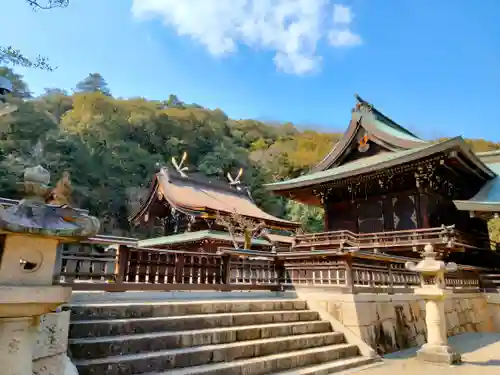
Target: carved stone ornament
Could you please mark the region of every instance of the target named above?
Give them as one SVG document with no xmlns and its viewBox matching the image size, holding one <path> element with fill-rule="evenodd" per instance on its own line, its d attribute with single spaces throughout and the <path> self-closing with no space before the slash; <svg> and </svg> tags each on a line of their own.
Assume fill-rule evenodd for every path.
<svg viewBox="0 0 500 375">
<path fill-rule="evenodd" d="M 90 237 L 96 234 L 100 227 L 100 223 L 97 218 L 89 215 L 82 211 L 68 207 L 61 207 L 53 205 L 49 205 L 45 203 L 45 198 L 49 189 L 50 175 L 48 171 L 41 166 L 25 169 L 23 187 L 25 198 L 16 205 L 5 209 L 0 209 L 0 230 L 6 232 L 23 233 L 41 235 L 53 237 L 70 237 L 83 238 Z"/>
<path fill-rule="evenodd" d="M 445 288 L 444 279 L 444 274 L 447 272 L 454 272 L 457 270 L 457 266 L 454 262 L 446 263 L 436 259 L 438 253 L 434 251 L 434 247 L 428 243 L 424 248 L 424 252 L 422 254 L 423 260 L 417 263 L 411 262 L 406 262 L 405 266 L 408 270 L 422 274 L 424 279 L 433 279 L 434 281 L 433 286 L 441 288 Z"/>
</svg>

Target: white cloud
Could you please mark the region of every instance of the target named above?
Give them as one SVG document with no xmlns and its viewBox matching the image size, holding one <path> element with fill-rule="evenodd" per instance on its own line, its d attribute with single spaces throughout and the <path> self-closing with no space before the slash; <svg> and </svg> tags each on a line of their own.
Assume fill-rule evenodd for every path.
<svg viewBox="0 0 500 375">
<path fill-rule="evenodd" d="M 335 4 L 333 7 L 333 27 L 330 31 L 328 35 L 329 41 L 332 46 L 337 47 L 352 47 L 358 45 L 362 43 L 361 37 L 357 34 L 353 33 L 350 28 L 354 16 L 350 8 L 340 4 Z"/>
<path fill-rule="evenodd" d="M 274 62 L 278 69 L 288 73 L 302 74 L 314 71 L 318 68 L 322 57 L 317 54 L 318 43 L 326 36 L 333 47 L 355 46 L 361 44 L 361 38 L 349 29 L 353 16 L 350 8 L 339 4 L 330 4 L 329 0 L 133 0 L 132 14 L 139 18 L 160 17 L 165 25 L 173 29 L 178 35 L 187 36 L 205 46 L 212 55 L 219 56 L 236 52 L 239 44 L 244 44 L 253 48 L 269 50 L 275 52 Z M 328 24 L 333 25 L 333 29 L 328 30 Z M 327 14 L 334 14 L 329 20 Z"/>
<path fill-rule="evenodd" d="M 334 4 L 333 9 L 333 21 L 334 25 L 342 25 L 340 24 L 348 25 L 352 22 L 353 16 L 350 8 L 340 4 Z"/>
<path fill-rule="evenodd" d="M 362 41 L 360 36 L 352 32 L 348 29 L 334 29 L 329 32 L 329 41 L 332 46 L 337 47 L 353 46 L 360 45 Z"/>
</svg>

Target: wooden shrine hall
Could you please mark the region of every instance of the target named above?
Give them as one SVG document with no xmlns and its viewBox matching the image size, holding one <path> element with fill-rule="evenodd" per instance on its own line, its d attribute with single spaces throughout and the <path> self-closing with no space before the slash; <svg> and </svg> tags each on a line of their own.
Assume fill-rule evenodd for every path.
<svg viewBox="0 0 500 375">
<path fill-rule="evenodd" d="M 356 95 L 357 103 L 352 111 L 351 121 L 342 138 L 315 168 L 308 174 L 289 180 L 268 184 L 267 188 L 277 194 L 304 203 L 323 207 L 325 211 L 325 227 L 329 232 L 297 236 L 293 251 L 349 249 L 356 251 L 367 249 L 371 251 L 408 256 L 412 256 L 427 243 L 431 243 L 446 254 L 455 254 L 452 259 L 472 265 L 477 257 L 470 255 L 491 248 L 488 232 L 487 220 L 500 212 L 500 152 L 474 153 L 461 136 L 438 142 L 427 142 L 401 126 Z"/>
<path fill-rule="evenodd" d="M 219 247 L 233 247 L 233 240 L 227 229 L 219 224 L 216 219 L 217 214 L 228 217 L 234 213 L 263 224 L 266 230 L 266 236 L 257 236 L 251 240 L 252 249 L 269 251 L 274 246 L 280 248 L 289 248 L 294 240 L 292 236 L 301 224 L 281 219 L 265 212 L 256 205 L 251 196 L 250 191 L 240 183 L 242 169 L 235 178 L 228 174 L 228 182 L 208 177 L 199 173 L 186 173 L 187 168 L 182 166 L 185 160 L 185 153 L 179 165 L 173 158 L 174 169 L 163 167 L 154 177 L 149 195 L 140 208 L 129 220 L 134 225 L 149 228 L 150 238 L 138 241 L 138 247 L 187 250 L 194 251 L 216 252 Z M 243 243 L 244 239 L 240 232 L 237 241 Z"/>
</svg>

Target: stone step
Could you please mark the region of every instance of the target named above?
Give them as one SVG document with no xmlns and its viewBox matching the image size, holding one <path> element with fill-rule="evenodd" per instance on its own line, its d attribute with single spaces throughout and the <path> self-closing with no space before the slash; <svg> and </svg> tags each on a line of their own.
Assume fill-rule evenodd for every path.
<svg viewBox="0 0 500 375">
<path fill-rule="evenodd" d="M 314 321 L 310 322 L 292 322 L 234 327 L 213 328 L 199 330 L 163 332 L 105 337 L 69 339 L 70 352 L 73 359 L 88 359 L 119 355 L 143 353 L 150 351 L 156 351 L 206 345 L 226 344 L 239 341 L 263 339 L 269 338 L 318 333 L 326 333 L 331 332 L 331 324 L 326 321 Z"/>
<path fill-rule="evenodd" d="M 75 304 L 71 305 L 71 319 L 78 321 L 91 320 L 114 319 L 136 318 L 147 317 L 164 317 L 203 314 L 237 313 L 246 312 L 278 311 L 283 310 L 307 310 L 307 302 L 299 300 L 282 299 L 272 300 L 266 299 L 264 300 L 248 300 L 222 301 L 220 300 L 188 302 L 170 302 L 136 303 L 86 304 Z"/>
<path fill-rule="evenodd" d="M 307 366 L 313 366 L 320 363 L 331 363 L 345 359 L 352 359 L 351 363 L 353 367 L 360 365 L 364 362 L 365 357 L 358 356 L 358 349 L 355 345 L 345 344 L 338 344 L 288 352 L 227 362 L 191 367 L 160 372 L 152 372 L 142 375 L 267 375 L 286 370 Z"/>
<path fill-rule="evenodd" d="M 373 358 L 358 356 L 349 358 L 341 359 L 328 362 L 317 365 L 307 366 L 290 370 L 285 371 L 281 371 L 277 373 L 273 373 L 272 375 L 327 375 L 337 373 L 356 368 L 373 364 L 377 362 L 381 362 L 381 359 L 377 358 Z"/>
<path fill-rule="evenodd" d="M 310 348 L 326 346 L 330 347 L 341 344 L 344 340 L 343 334 L 332 332 L 310 334 L 236 342 L 219 345 L 209 345 L 136 354 L 121 355 L 104 358 L 74 361 L 80 375 L 128 375 L 159 371 L 163 371 L 222 362 L 226 363 L 240 359 L 265 356 L 269 356 L 275 353 L 281 353 L 298 351 Z M 299 359 L 295 359 L 296 366 L 302 366 L 358 355 L 358 348 L 354 344 L 344 346 L 335 346 L 335 350 L 328 356 L 316 353 L 309 359 L 309 363 L 302 363 Z M 282 371 L 294 367 L 292 366 L 275 368 Z M 192 371 L 186 374 L 194 374 Z M 276 365 L 281 362 L 277 360 Z"/>
<path fill-rule="evenodd" d="M 166 317 L 133 318 L 123 319 L 73 321 L 70 326 L 69 338 L 79 338 L 124 335 L 138 333 L 149 333 L 163 331 L 176 331 L 193 330 L 213 328 L 237 326 L 244 326 L 258 324 L 266 324 L 288 322 L 296 322 L 315 321 L 319 320 L 319 313 L 309 310 L 292 310 L 290 311 L 267 311 L 236 313 L 206 314 L 189 315 Z"/>
</svg>

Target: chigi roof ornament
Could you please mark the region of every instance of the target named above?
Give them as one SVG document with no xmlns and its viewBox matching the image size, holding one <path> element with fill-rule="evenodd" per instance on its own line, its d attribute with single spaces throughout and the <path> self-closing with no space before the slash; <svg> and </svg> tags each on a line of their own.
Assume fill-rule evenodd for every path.
<svg viewBox="0 0 500 375">
<path fill-rule="evenodd" d="M 242 190 L 241 189 L 239 185 L 241 185 L 241 180 L 240 180 L 243 173 L 243 168 L 240 168 L 235 178 L 233 178 L 230 172 L 227 173 L 227 177 L 229 181 L 229 185 L 231 186 L 235 186 L 238 190 Z"/>
<path fill-rule="evenodd" d="M 365 112 L 367 113 L 372 112 L 373 108 L 373 106 L 369 103 L 364 100 L 357 94 L 355 94 L 355 97 L 357 101 L 357 102 L 354 109 L 353 107 L 353 112 Z"/>
<path fill-rule="evenodd" d="M 183 165 L 187 158 L 187 152 L 184 152 L 180 161 L 180 163 L 177 163 L 177 161 L 175 157 L 172 157 L 172 163 L 179 174 L 183 177 L 187 177 L 187 174 L 184 172 L 188 170 L 188 167 L 186 166 L 183 167 Z"/>
</svg>

